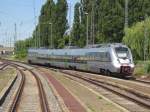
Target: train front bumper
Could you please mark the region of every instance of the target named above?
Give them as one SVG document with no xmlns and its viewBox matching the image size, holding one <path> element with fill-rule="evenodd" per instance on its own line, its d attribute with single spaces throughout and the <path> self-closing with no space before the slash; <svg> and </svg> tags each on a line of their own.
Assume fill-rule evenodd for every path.
<svg viewBox="0 0 150 112">
<path fill-rule="evenodd" d="M 128 77 L 132 76 L 132 75 L 134 71 L 134 64 L 118 64 L 117 66 L 113 66 L 117 69 L 116 70 L 115 72 L 123 76 L 127 77 L 130 76 Z"/>
</svg>

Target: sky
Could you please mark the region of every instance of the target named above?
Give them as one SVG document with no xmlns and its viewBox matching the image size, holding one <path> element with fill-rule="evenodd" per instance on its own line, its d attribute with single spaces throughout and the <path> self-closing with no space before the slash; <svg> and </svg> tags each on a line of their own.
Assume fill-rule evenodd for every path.
<svg viewBox="0 0 150 112">
<path fill-rule="evenodd" d="M 0 45 L 9 46 L 13 46 L 14 36 L 15 28 L 15 24 L 16 22 L 17 30 L 17 40 L 22 40 L 31 36 L 33 31 L 35 27 L 35 22 L 38 23 L 38 16 L 40 15 L 40 11 L 42 6 L 46 1 L 47 0 L 1 0 L 0 7 Z M 69 25 L 72 25 L 73 21 L 74 11 L 74 7 L 75 3 L 81 1 L 79 0 L 67 0 L 69 7 L 68 14 L 68 18 L 67 16 L 69 23 L 70 21 Z M 35 6 L 35 10 L 34 12 L 34 8 Z M 69 15 L 70 13 L 70 17 Z M 56 3 L 56 0 L 55 1 Z"/>
</svg>

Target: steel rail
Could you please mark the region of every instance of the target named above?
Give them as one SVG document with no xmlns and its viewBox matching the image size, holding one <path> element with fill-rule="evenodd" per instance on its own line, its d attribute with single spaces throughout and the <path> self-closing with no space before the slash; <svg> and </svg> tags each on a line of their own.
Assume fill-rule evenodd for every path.
<svg viewBox="0 0 150 112">
<path fill-rule="evenodd" d="M 126 95 L 119 92 L 111 88 L 110 89 L 108 84 L 105 84 L 97 80 L 91 79 L 90 78 L 77 75 L 74 75 L 70 73 L 65 73 L 66 74 L 70 75 L 74 77 L 79 78 L 85 81 L 100 87 L 102 87 L 117 94 L 118 95 L 122 96 L 123 97 L 133 101 L 134 102 L 139 104 L 145 107 L 150 109 L 150 103 L 144 102 L 140 100 L 136 99 L 131 96 Z M 134 94 L 134 92 L 127 91 L 125 92 L 130 92 L 128 93 L 132 94 L 138 97 L 138 95 L 136 94 Z M 139 81 L 141 80 L 137 81 L 139 80 L 136 81 L 143 83 L 141 82 L 145 83 L 145 82 L 146 81 Z M 59 71 L 63 73 L 65 72 L 62 72 L 60 69 Z M 147 84 L 148 83 L 149 85 L 150 82 L 146 82 Z M 147 101 L 146 100 L 146 99 L 143 98 L 143 100 Z M 24 64 L 26 64 L 25 62 Z"/>
<path fill-rule="evenodd" d="M 150 81 L 146 80 L 139 79 L 135 79 L 135 82 L 139 82 L 145 84 L 149 84 L 150 86 Z"/>
<path fill-rule="evenodd" d="M 17 109 L 20 99 L 21 96 L 23 92 L 25 81 L 25 74 L 19 69 L 18 69 L 22 77 L 21 80 L 21 84 L 20 82 L 19 88 L 17 92 L 11 105 L 9 109 L 9 112 L 15 112 Z M 18 68 L 16 66 L 13 67 Z"/>
<path fill-rule="evenodd" d="M 61 71 L 59 72 L 61 72 L 70 76 L 72 76 L 79 79 L 83 80 L 87 82 L 95 85 L 99 87 L 101 87 L 114 93 L 118 95 L 128 99 L 132 101 L 141 105 L 142 106 L 146 107 L 146 108 L 150 109 L 150 103 L 145 102 L 134 98 L 131 96 L 129 96 L 125 94 L 121 93 L 114 88 L 117 88 L 112 86 L 112 84 L 111 87 L 109 87 L 110 85 L 109 85 L 105 83 L 103 83 L 97 80 L 89 78 L 90 77 L 81 76 L 78 74 L 79 75 L 75 74 L 74 74 L 59 70 Z M 131 93 L 129 94 L 135 94 L 133 95 L 137 96 L 137 94 Z"/>
<path fill-rule="evenodd" d="M 17 67 L 21 67 L 27 70 L 32 74 L 33 74 L 33 75 L 35 78 L 37 82 L 38 86 L 40 100 L 42 112 L 50 112 L 50 110 L 48 106 L 48 103 L 44 89 L 41 81 L 37 75 L 36 73 L 35 73 L 31 70 L 25 67 L 18 64 L 10 63 L 12 62 L 8 61 L 6 62 L 10 64 L 13 66 Z M 11 112 L 15 112 L 13 111 L 8 111 Z"/>
<path fill-rule="evenodd" d="M 36 78 L 39 90 L 40 97 L 41 103 L 40 101 L 41 104 L 42 112 L 50 112 L 48 105 L 48 103 L 45 92 L 44 93 L 44 89 L 41 81 L 37 75 L 36 73 L 35 73 L 31 70 L 29 70 L 34 76 Z"/>
<path fill-rule="evenodd" d="M 0 70 L 2 70 L 9 65 L 5 63 L 4 63 L 0 65 Z"/>
</svg>

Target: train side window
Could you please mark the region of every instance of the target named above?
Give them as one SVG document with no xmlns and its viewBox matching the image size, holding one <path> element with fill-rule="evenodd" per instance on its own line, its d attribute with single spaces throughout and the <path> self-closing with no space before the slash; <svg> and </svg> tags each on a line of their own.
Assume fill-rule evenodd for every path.
<svg viewBox="0 0 150 112">
<path fill-rule="evenodd" d="M 106 56 L 108 61 L 111 61 L 111 57 L 109 52 L 106 52 Z"/>
<path fill-rule="evenodd" d="M 109 52 L 99 52 L 99 54 L 97 58 L 99 61 L 110 61 L 111 60 Z"/>
</svg>

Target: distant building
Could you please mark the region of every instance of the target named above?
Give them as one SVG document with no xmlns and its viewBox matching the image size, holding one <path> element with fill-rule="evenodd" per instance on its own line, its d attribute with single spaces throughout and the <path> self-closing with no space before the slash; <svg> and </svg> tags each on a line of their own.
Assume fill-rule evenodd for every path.
<svg viewBox="0 0 150 112">
<path fill-rule="evenodd" d="M 12 47 L 4 47 L 0 45 L 0 55 L 7 55 L 15 53 L 14 52 L 14 48 Z"/>
</svg>

